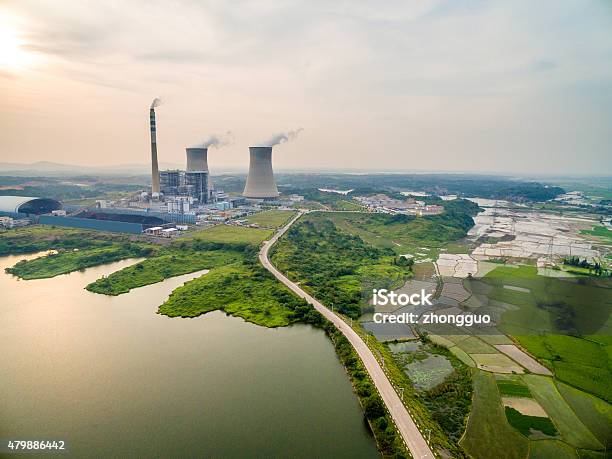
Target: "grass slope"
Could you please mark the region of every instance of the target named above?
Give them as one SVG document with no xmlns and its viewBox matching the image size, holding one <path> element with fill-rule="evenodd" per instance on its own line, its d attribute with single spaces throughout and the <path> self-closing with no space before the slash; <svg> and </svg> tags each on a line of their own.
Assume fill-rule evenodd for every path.
<svg viewBox="0 0 612 459">
<path fill-rule="evenodd" d="M 529 458 L 532 459 L 579 459 L 575 449 L 568 445 L 558 440 L 540 440 L 531 442 Z"/>
<path fill-rule="evenodd" d="M 220 224 L 190 234 L 180 240 L 197 240 L 215 243 L 240 243 L 259 244 L 270 237 L 274 233 L 270 229 L 252 228 Z"/>
<path fill-rule="evenodd" d="M 280 227 L 287 223 L 296 213 L 295 211 L 273 210 L 262 211 L 246 218 L 249 224 L 256 224 L 261 227 L 275 229 Z"/>
<path fill-rule="evenodd" d="M 602 450 L 603 446 L 583 423 L 565 401 L 557 389 L 552 378 L 535 375 L 525 375 L 524 379 L 534 397 L 554 421 L 558 431 L 566 442 L 578 448 L 582 448 L 592 450 Z"/>
<path fill-rule="evenodd" d="M 477 459 L 488 459 L 494 457 L 498 458 L 521 459 L 527 456 L 529 445 L 529 441 L 509 425 L 502 407 L 494 376 L 486 372 L 475 370 L 473 376 L 475 396 L 472 405 L 472 411 L 469 418 L 467 428 L 461 444 L 471 456 Z"/>
<path fill-rule="evenodd" d="M 570 407 L 585 425 L 597 438 L 603 445 L 607 445 L 609 450 L 612 446 L 612 406 L 604 401 L 598 398 L 574 388 L 562 383 L 558 382 L 556 384 L 559 392 Z"/>
</svg>

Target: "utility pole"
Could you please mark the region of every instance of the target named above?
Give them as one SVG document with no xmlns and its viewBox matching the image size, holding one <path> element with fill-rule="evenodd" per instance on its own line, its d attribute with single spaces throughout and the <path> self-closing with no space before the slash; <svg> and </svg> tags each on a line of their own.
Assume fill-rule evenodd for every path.
<svg viewBox="0 0 612 459">
<path fill-rule="evenodd" d="M 404 387 L 400 387 L 398 388 L 400 391 L 400 398 L 403 403 L 404 390 Z"/>
</svg>

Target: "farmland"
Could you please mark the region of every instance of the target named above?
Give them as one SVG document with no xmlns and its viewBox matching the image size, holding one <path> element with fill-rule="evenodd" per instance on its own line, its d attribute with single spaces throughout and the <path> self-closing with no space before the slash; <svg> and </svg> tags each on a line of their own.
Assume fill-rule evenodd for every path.
<svg viewBox="0 0 612 459">
<path fill-rule="evenodd" d="M 529 446 L 528 440 L 516 430 L 509 425 L 502 407 L 494 376 L 491 374 L 476 370 L 473 374 L 474 382 L 474 393 L 478 395 L 474 397 L 472 408 L 465 435 L 461 443 L 468 453 L 477 458 L 494 457 L 517 458 L 526 458 Z"/>
</svg>

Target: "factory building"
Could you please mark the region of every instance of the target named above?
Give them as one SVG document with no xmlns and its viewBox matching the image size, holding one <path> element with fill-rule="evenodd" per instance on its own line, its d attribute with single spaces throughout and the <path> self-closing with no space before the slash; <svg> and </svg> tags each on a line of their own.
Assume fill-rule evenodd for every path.
<svg viewBox="0 0 612 459">
<path fill-rule="evenodd" d="M 212 201 L 212 187 L 210 179 L 207 161 L 207 148 L 194 147 L 186 149 L 187 163 L 186 171 L 178 170 L 168 170 L 159 172 L 160 190 L 165 197 L 190 197 L 196 199 L 200 205 Z"/>
<path fill-rule="evenodd" d="M 181 176 L 182 171 L 178 170 L 167 170 L 159 172 L 160 192 L 166 195 L 170 195 L 174 196 L 179 194 L 179 189 L 182 183 Z"/>
<path fill-rule="evenodd" d="M 55 211 L 62 209 L 62 204 L 54 199 L 35 197 L 11 196 L 0 196 L 0 215 L 16 216 L 49 214 Z"/>
<path fill-rule="evenodd" d="M 268 146 L 259 146 L 255 147 L 249 147 L 250 159 L 249 170 L 243 195 L 248 198 L 272 200 L 277 198 L 279 194 L 274 178 L 271 159 L 272 151 L 272 147 Z"/>
</svg>

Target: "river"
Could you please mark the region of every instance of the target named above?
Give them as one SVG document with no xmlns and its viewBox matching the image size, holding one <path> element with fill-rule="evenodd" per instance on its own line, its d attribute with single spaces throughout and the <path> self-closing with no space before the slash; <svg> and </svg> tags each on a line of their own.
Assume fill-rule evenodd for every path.
<svg viewBox="0 0 612 459">
<path fill-rule="evenodd" d="M 0 257 L 0 438 L 65 439 L 70 450 L 65 456 L 84 457 L 379 457 L 372 437 L 367 429 L 355 394 L 329 340 L 321 330 L 303 325 L 269 330 L 217 312 L 193 319 L 167 318 L 154 312 L 174 288 L 197 275 L 181 276 L 116 297 L 93 294 L 83 289 L 88 283 L 134 262 L 124 261 L 50 279 L 24 281 L 3 272 L 5 268 L 26 257 L 20 256 Z"/>
</svg>

